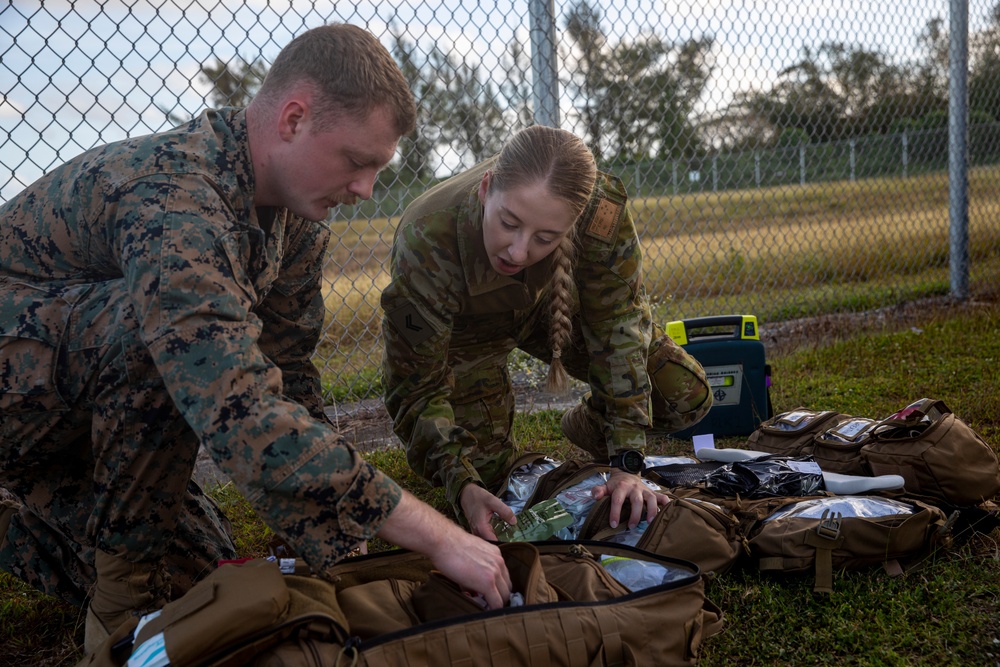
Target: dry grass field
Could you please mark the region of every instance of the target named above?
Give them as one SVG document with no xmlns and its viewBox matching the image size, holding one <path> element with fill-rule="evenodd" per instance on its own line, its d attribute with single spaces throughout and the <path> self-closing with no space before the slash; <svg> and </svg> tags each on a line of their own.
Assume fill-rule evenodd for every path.
<svg viewBox="0 0 1000 667">
<path fill-rule="evenodd" d="M 762 323 L 835 312 L 868 310 L 948 292 L 949 284 L 949 226 L 948 181 L 944 174 L 907 178 L 878 179 L 639 199 L 630 202 L 643 243 L 646 289 L 662 321 L 725 312 L 752 312 Z M 316 359 L 330 383 L 343 383 L 346 376 L 370 373 L 379 366 L 380 294 L 389 279 L 385 268 L 396 220 L 382 218 L 333 222 L 335 237 L 327 262 L 325 299 L 329 313 L 324 337 Z M 1000 280 L 1000 168 L 983 168 L 970 173 L 969 251 L 973 279 L 983 284 Z"/>
</svg>

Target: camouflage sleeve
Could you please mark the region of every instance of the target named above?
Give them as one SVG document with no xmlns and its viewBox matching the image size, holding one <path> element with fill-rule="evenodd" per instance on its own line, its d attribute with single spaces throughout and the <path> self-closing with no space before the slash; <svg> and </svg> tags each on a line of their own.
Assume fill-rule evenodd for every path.
<svg viewBox="0 0 1000 667">
<path fill-rule="evenodd" d="M 283 255 L 280 276 L 256 310 L 262 321 L 263 326 L 258 344 L 264 355 L 282 371 L 283 394 L 290 400 L 306 407 L 314 418 L 326 421 L 319 372 L 312 360 L 317 345 L 319 341 L 326 311 L 321 290 L 323 262 L 331 232 L 325 224 L 308 222 L 293 217 L 286 229 L 286 249 Z"/>
<path fill-rule="evenodd" d="M 650 425 L 651 405 L 651 385 L 646 369 L 646 358 L 652 331 L 651 314 L 642 282 L 642 251 L 624 187 L 618 178 L 600 174 L 598 194 L 584 213 L 580 247 L 581 253 L 575 269 L 585 336 L 590 357 L 589 382 L 596 404 L 604 406 L 605 417 L 611 426 L 608 447 L 609 454 L 627 448 L 642 449 L 645 445 L 645 429 Z"/>
<path fill-rule="evenodd" d="M 260 300 L 247 269 L 253 260 L 251 239 L 262 231 L 242 224 L 208 178 L 193 174 L 151 176 L 122 185 L 114 202 L 109 202 L 107 235 L 116 250 L 141 326 L 141 332 L 174 403 L 216 461 L 270 525 L 296 545 L 301 556 L 321 573 L 360 542 L 374 535 L 402 497 L 399 486 L 364 461 L 328 424 L 311 418 L 306 408 L 283 397 L 280 370 L 260 351 L 261 319 L 253 312 Z"/>
<path fill-rule="evenodd" d="M 395 432 L 404 444 L 410 468 L 434 484 L 445 488 L 449 501 L 456 505 L 462 488 L 468 483 L 482 481 L 472 464 L 477 443 L 470 432 L 456 424 L 451 401 L 454 378 L 447 364 L 453 318 L 458 306 L 453 292 L 464 288 L 464 279 L 453 257 L 408 225 L 401 230 L 394 243 L 391 261 L 391 282 L 382 293 L 384 354 L 383 375 L 386 408 L 393 420 Z"/>
</svg>

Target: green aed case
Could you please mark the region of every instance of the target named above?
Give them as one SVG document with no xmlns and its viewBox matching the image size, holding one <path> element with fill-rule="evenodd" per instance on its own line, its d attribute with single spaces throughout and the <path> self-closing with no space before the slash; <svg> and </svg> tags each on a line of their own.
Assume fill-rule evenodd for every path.
<svg viewBox="0 0 1000 667">
<path fill-rule="evenodd" d="M 693 318 L 669 322 L 666 326 L 666 333 L 702 364 L 711 387 L 714 401 L 711 409 L 697 425 L 671 435 L 676 438 L 689 438 L 694 435 L 711 434 L 718 436 L 750 435 L 772 412 L 770 397 L 770 367 L 766 364 L 764 345 L 760 340 L 756 316 L 739 314 Z"/>
</svg>

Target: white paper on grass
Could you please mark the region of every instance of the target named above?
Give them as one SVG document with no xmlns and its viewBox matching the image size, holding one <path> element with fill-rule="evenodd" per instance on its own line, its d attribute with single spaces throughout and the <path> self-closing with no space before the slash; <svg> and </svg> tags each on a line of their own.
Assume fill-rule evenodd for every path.
<svg viewBox="0 0 1000 667">
<path fill-rule="evenodd" d="M 715 449 L 714 434 L 700 434 L 698 435 L 693 435 L 692 438 L 693 448 L 696 452 L 700 449 Z"/>
</svg>

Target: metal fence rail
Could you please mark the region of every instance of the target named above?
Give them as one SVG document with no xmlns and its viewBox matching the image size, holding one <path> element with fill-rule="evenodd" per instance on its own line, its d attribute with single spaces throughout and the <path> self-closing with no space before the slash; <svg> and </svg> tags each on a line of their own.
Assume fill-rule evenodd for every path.
<svg viewBox="0 0 1000 667">
<path fill-rule="evenodd" d="M 629 187 L 646 249 L 647 285 L 662 320 L 730 312 L 754 312 L 762 322 L 825 312 L 868 309 L 926 295 L 956 292 L 955 255 L 966 253 L 972 290 L 997 282 L 1000 266 L 1000 11 L 983 0 L 954 0 L 950 10 L 939 3 L 889 0 L 848 1 L 820 9 L 794 2 L 708 4 L 691 0 L 644 0 L 626 3 L 523 0 L 505 4 L 433 0 L 409 3 L 340 3 L 309 1 L 110 0 L 106 2 L 6 0 L 0 15 L 0 202 L 9 199 L 45 171 L 95 145 L 172 126 L 209 106 L 246 103 L 279 48 L 304 29 L 336 20 L 362 25 L 381 37 L 412 83 L 420 111 L 417 133 L 401 142 L 397 158 L 380 180 L 374 200 L 334 213 L 335 238 L 326 269 L 326 333 L 315 358 L 334 397 L 369 393 L 377 386 L 380 361 L 378 295 L 388 280 L 384 264 L 398 214 L 427 186 L 494 153 L 510 133 L 532 122 L 558 124 L 585 137 L 605 170 L 619 174 Z M 966 44 L 963 87 L 948 66 Z"/>
</svg>

